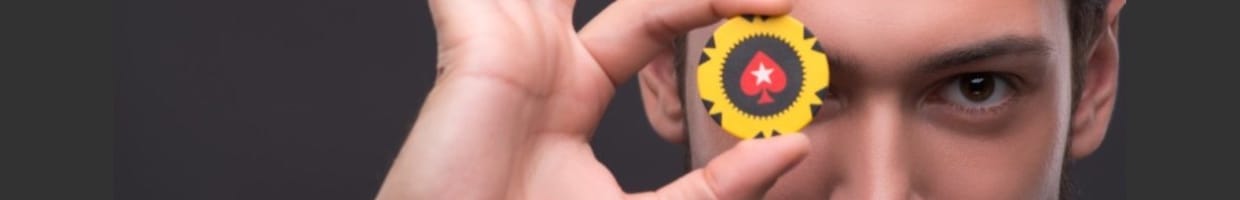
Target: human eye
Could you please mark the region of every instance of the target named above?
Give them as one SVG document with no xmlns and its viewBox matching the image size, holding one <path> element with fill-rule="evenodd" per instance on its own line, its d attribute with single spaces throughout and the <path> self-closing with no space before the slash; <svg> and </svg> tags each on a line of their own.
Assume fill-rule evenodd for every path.
<svg viewBox="0 0 1240 200">
<path fill-rule="evenodd" d="M 975 72 L 962 74 L 949 78 L 938 87 L 935 92 L 933 90 L 927 100 L 930 103 L 942 104 L 961 112 L 968 114 L 985 114 L 997 112 L 1010 102 L 1016 94 L 1014 82 L 1010 77 L 999 73 L 987 72 Z"/>
</svg>

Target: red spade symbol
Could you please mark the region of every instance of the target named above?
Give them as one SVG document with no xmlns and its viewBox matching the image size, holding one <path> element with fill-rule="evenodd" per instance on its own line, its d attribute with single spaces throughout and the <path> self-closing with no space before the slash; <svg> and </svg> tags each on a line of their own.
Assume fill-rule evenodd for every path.
<svg viewBox="0 0 1240 200">
<path fill-rule="evenodd" d="M 745 95 L 752 96 L 761 95 L 757 102 L 759 105 L 773 103 L 774 99 L 770 97 L 770 93 L 779 93 L 786 87 L 786 75 L 781 67 L 762 51 L 757 51 L 743 72 L 740 83 L 742 91 Z"/>
</svg>

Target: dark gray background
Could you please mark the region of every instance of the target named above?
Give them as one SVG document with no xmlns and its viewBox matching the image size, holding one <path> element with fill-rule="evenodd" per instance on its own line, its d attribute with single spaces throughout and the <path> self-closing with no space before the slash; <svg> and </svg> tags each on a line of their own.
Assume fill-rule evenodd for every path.
<svg viewBox="0 0 1240 200">
<path fill-rule="evenodd" d="M 212 1 L 124 0 L 114 2 L 113 56 L 116 67 L 114 189 L 117 199 L 372 199 L 415 116 L 434 76 L 435 50 L 433 29 L 425 1 L 395 0 L 342 1 L 322 0 Z M 651 130 L 640 107 L 636 85 L 633 81 L 623 85 L 607 112 L 593 142 L 598 158 L 612 170 L 627 192 L 657 188 L 683 173 L 685 148 L 662 142 Z M 1125 199 L 1125 120 L 1126 72 L 1121 72 L 1121 90 L 1115 118 L 1102 148 L 1095 155 L 1079 163 L 1071 173 L 1080 197 L 1087 199 Z M 580 1 L 575 14 L 578 27 L 606 5 L 608 1 Z M 1140 25 L 1144 5 L 1130 3 L 1124 12 L 1123 31 Z M 1121 36 L 1122 53 L 1127 51 L 1140 41 Z M 1124 57 L 1121 63 L 1132 63 L 1133 57 Z"/>
</svg>

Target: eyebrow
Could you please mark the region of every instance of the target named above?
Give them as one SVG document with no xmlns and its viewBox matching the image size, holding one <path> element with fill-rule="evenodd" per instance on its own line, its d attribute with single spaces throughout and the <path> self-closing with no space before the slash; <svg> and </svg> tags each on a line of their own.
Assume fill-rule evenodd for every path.
<svg viewBox="0 0 1240 200">
<path fill-rule="evenodd" d="M 855 62 L 856 59 L 845 52 L 836 50 L 836 48 L 832 48 L 825 44 L 819 44 L 825 47 L 824 51 L 828 57 L 828 64 L 833 74 L 838 73 L 852 74 L 857 72 L 855 68 L 861 67 L 860 63 Z"/>
<path fill-rule="evenodd" d="M 1013 36 L 1009 35 L 996 38 L 954 49 L 928 57 L 921 62 L 917 67 L 918 71 L 923 73 L 942 70 L 949 68 L 987 59 L 1006 55 L 1021 54 L 1037 54 L 1042 55 L 1048 53 L 1050 49 L 1048 43 L 1044 38 L 1038 37 L 1027 37 Z"/>
<path fill-rule="evenodd" d="M 973 44 L 946 51 L 925 58 L 917 66 L 917 72 L 926 73 L 943 70 L 962 65 L 983 60 L 1007 55 L 1022 54 L 1047 54 L 1050 49 L 1046 39 L 1039 37 L 1025 37 L 1010 35 L 1005 35 Z M 848 55 L 846 51 L 840 51 L 823 44 L 825 52 L 829 56 L 828 63 L 833 71 L 837 70 L 843 73 L 855 73 L 856 67 L 862 67 L 855 58 Z"/>
</svg>

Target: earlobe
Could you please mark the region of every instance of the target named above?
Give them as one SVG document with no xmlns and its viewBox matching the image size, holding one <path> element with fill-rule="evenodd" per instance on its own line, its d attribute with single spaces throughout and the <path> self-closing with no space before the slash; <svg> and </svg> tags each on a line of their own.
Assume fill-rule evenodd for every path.
<svg viewBox="0 0 1240 200">
<path fill-rule="evenodd" d="M 651 125 L 660 136 L 671 143 L 681 144 L 685 142 L 684 113 L 681 98 L 678 93 L 680 85 L 676 68 L 674 61 L 674 54 L 669 50 L 658 55 L 644 68 L 638 74 L 644 110 Z"/>
<path fill-rule="evenodd" d="M 1117 35 L 1118 29 L 1117 23 L 1119 10 L 1125 2 L 1121 0 L 1113 0 L 1108 7 L 1103 24 L 1098 24 L 1104 26 L 1100 36 L 1096 40 L 1082 73 L 1084 77 L 1081 95 L 1074 110 L 1068 152 L 1071 159 L 1082 159 L 1097 150 L 1105 137 L 1114 107 L 1118 84 L 1119 54 Z"/>
</svg>

